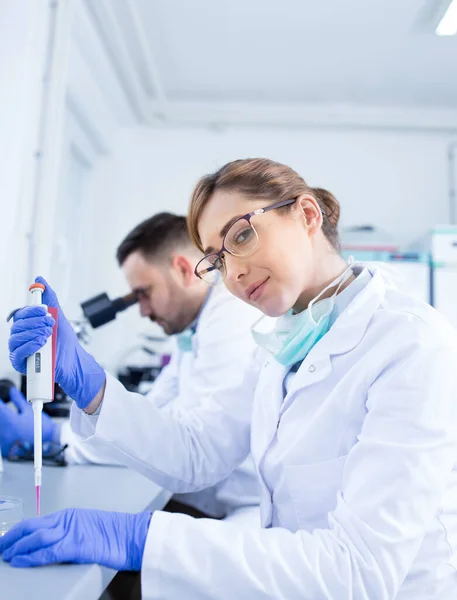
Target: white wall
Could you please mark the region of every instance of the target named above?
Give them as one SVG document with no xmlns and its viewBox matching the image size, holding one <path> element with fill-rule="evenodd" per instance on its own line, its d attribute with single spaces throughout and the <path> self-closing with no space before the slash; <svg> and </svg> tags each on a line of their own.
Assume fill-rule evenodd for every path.
<svg viewBox="0 0 457 600">
<path fill-rule="evenodd" d="M 227 161 L 242 157 L 265 156 L 288 164 L 296 169 L 311 185 L 326 187 L 339 197 L 342 207 L 342 225 L 371 223 L 385 229 L 405 244 L 424 234 L 434 223 L 448 223 L 447 147 L 452 138 L 442 134 L 360 131 L 269 129 L 235 129 L 223 131 L 211 131 L 200 129 L 151 129 L 138 127 L 121 130 L 116 137 L 111 156 L 98 171 L 94 185 L 98 230 L 96 255 L 87 258 L 91 274 L 88 289 L 93 293 L 104 291 L 112 294 L 126 292 L 127 287 L 115 262 L 115 250 L 124 235 L 141 220 L 163 209 L 185 214 L 193 186 L 199 176 L 215 169 Z M 94 333 L 93 351 L 109 365 L 113 356 L 130 343 L 135 331 L 150 330 L 150 322 L 141 322 L 134 307 L 116 322 Z"/>
<path fill-rule="evenodd" d="M 78 286 L 75 296 L 84 293 L 86 267 L 71 254 L 61 239 L 69 236 L 63 225 L 73 218 L 68 227 L 78 230 L 89 255 L 93 221 L 91 217 L 93 199 L 90 194 L 91 176 L 101 159 L 109 150 L 110 136 L 117 126 L 116 119 L 105 100 L 114 96 L 112 90 L 99 85 L 99 74 L 93 72 L 93 64 L 103 50 L 91 22 L 87 23 L 85 5 L 79 0 L 60 0 L 54 3 L 47 0 L 0 0 L 0 175 L 2 232 L 0 236 L 0 274 L 3 284 L 0 300 L 0 377 L 16 377 L 8 358 L 9 327 L 4 317 L 14 308 L 26 303 L 28 286 L 36 275 L 44 275 L 63 297 L 64 303 L 72 289 L 68 282 Z M 69 158 L 76 152 L 87 169 L 86 182 L 72 182 Z M 74 188 L 84 187 L 85 207 L 68 206 L 78 194 Z M 80 50 L 92 44 L 94 36 L 99 45 L 88 57 Z M 81 266 L 82 276 L 71 278 L 75 265 Z"/>
<path fill-rule="evenodd" d="M 9 363 L 7 343 L 9 330 L 5 317 L 11 309 L 27 300 L 27 275 L 29 240 L 35 225 L 32 221 L 32 207 L 34 200 L 35 181 L 37 161 L 35 154 L 38 148 L 39 117 L 41 109 L 42 85 L 50 20 L 49 2 L 42 0 L 1 0 L 0 7 L 0 182 L 1 195 L 0 199 L 2 230 L 0 237 L 0 274 L 2 278 L 2 292 L 0 296 L 0 376 L 16 376 Z"/>
<path fill-rule="evenodd" d="M 100 185 L 100 196 L 116 208 L 119 228 L 126 230 L 140 218 L 162 209 L 185 211 L 193 185 L 200 175 L 213 170 L 227 161 L 243 157 L 264 156 L 286 163 L 296 169 L 311 185 L 327 187 L 339 198 L 342 206 L 342 225 L 361 223 L 372 223 L 389 231 L 401 241 L 406 243 L 427 230 L 432 224 L 448 221 L 447 158 L 447 147 L 452 138 L 441 134 L 348 131 L 256 129 L 242 129 L 218 132 L 193 129 L 155 129 L 138 128 L 121 131 L 116 141 L 110 170 L 106 171 L 105 191 Z"/>
</svg>

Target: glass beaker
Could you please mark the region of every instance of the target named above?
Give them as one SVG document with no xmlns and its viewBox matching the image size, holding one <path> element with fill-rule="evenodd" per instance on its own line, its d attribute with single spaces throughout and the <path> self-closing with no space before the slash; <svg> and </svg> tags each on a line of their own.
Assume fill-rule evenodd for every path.
<svg viewBox="0 0 457 600">
<path fill-rule="evenodd" d="M 17 523 L 22 520 L 22 500 L 19 498 L 3 495 L 0 494 L 0 538 Z"/>
</svg>

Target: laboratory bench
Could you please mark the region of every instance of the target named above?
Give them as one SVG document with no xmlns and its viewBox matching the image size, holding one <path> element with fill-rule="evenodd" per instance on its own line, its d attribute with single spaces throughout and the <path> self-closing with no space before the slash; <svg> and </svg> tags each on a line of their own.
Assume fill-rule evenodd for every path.
<svg viewBox="0 0 457 600">
<path fill-rule="evenodd" d="M 172 495 L 137 473 L 126 468 L 89 465 L 63 467 L 53 466 L 43 467 L 43 481 L 41 497 L 41 514 L 45 515 L 66 508 L 87 508 L 136 513 L 145 510 L 158 510 L 163 508 Z M 56 565 L 25 569 L 12 568 L 0 559 L 0 600 L 91 600 L 98 600 L 117 572 L 97 565 Z M 27 518 L 35 516 L 35 496 L 33 464 L 4 462 L 4 469 L 0 476 L 0 495 L 7 495 L 21 498 L 23 502 L 23 517 Z"/>
</svg>

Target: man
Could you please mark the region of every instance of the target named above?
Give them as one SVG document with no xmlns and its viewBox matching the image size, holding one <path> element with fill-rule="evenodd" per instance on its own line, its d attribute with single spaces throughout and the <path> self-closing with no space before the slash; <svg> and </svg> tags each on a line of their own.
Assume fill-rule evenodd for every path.
<svg viewBox="0 0 457 600">
<path fill-rule="evenodd" d="M 128 234 L 117 249 L 117 260 L 125 275 L 130 287 L 138 297 L 141 315 L 160 325 L 166 334 L 174 336 L 176 347 L 169 365 L 164 368 L 154 383 L 148 399 L 163 410 L 179 412 L 189 410 L 198 405 L 209 391 L 215 394 L 222 393 L 231 384 L 234 374 L 242 372 L 249 363 L 255 346 L 250 333 L 250 327 L 259 316 L 257 311 L 228 293 L 222 285 L 219 289 L 211 289 L 194 274 L 194 268 L 200 257 L 199 251 L 193 247 L 188 235 L 185 218 L 168 213 L 160 213 L 142 222 Z M 258 484 L 250 459 L 238 468 L 224 481 L 211 488 L 193 493 L 175 495 L 167 510 L 185 511 L 196 516 L 227 517 L 257 523 L 252 517 L 258 504 Z M 112 454 L 107 446 L 95 446 L 82 442 L 72 434 L 66 423 L 60 432 L 46 421 L 44 428 L 48 440 L 59 439 L 61 443 L 68 443 L 67 460 L 71 463 L 91 462 L 108 464 L 122 461 L 122 457 Z M 30 407 L 13 393 L 12 397 L 19 410 L 16 414 L 0 403 L 0 442 L 4 454 L 16 434 L 21 439 L 33 439 L 33 422 Z M 1 434 L 7 421 L 9 434 Z"/>
</svg>

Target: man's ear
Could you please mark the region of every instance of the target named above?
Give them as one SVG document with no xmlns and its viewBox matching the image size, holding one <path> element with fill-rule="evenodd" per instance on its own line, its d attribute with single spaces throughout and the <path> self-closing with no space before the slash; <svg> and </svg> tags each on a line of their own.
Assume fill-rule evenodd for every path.
<svg viewBox="0 0 457 600">
<path fill-rule="evenodd" d="M 174 254 L 171 259 L 171 265 L 173 270 L 175 271 L 176 275 L 183 285 L 184 287 L 188 287 L 192 284 L 194 277 L 194 270 L 195 266 L 189 259 L 189 258 L 181 254 Z"/>
</svg>

